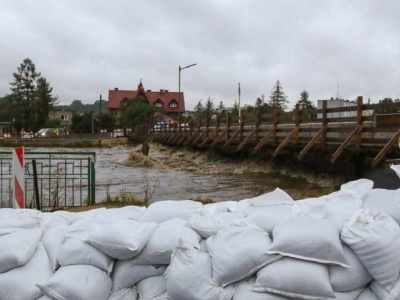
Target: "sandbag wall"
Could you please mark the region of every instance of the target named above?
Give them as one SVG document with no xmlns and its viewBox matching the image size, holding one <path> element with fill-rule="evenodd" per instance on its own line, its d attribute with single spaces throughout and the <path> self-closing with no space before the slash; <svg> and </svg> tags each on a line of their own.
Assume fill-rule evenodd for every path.
<svg viewBox="0 0 400 300">
<path fill-rule="evenodd" d="M 78 213 L 62 211 L 43 213 L 33 210 L 0 209 L 0 300 L 25 299 L 92 299 L 132 300 L 171 299 L 175 300 L 206 299 L 214 300 L 325 299 L 357 299 L 361 300 L 380 299 L 400 299 L 400 190 L 373 189 L 373 181 L 362 179 L 343 184 L 340 190 L 325 196 L 294 201 L 290 196 L 279 188 L 258 197 L 236 201 L 228 201 L 204 205 L 194 201 L 161 201 L 151 204 L 148 208 L 132 206 L 114 209 L 99 209 Z"/>
</svg>

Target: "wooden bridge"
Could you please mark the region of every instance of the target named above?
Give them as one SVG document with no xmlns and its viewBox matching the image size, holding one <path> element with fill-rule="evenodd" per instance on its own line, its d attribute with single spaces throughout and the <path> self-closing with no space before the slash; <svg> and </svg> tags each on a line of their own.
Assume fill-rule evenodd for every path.
<svg viewBox="0 0 400 300">
<path fill-rule="evenodd" d="M 323 109 L 303 110 L 297 105 L 293 112 L 280 112 L 276 110 L 272 113 L 263 114 L 256 111 L 252 113 L 243 113 L 237 118 L 228 113 L 224 119 L 218 114 L 188 121 L 184 121 L 180 124 L 164 124 L 160 127 L 152 127 L 150 139 L 155 142 L 176 146 L 192 146 L 211 149 L 215 148 L 230 152 L 238 152 L 245 151 L 251 155 L 262 154 L 271 155 L 275 157 L 283 153 L 289 153 L 295 156 L 300 160 L 306 156 L 324 153 L 330 163 L 335 163 L 342 154 L 356 154 L 367 153 L 371 158 L 369 162 L 372 168 L 381 163 L 389 154 L 400 155 L 398 142 L 400 135 L 400 113 L 378 114 L 374 111 L 400 111 L 400 103 L 396 102 L 388 105 L 376 104 L 363 104 L 363 97 L 358 97 L 356 103 L 350 103 L 347 107 L 328 108 L 328 100 L 323 102 Z"/>
</svg>

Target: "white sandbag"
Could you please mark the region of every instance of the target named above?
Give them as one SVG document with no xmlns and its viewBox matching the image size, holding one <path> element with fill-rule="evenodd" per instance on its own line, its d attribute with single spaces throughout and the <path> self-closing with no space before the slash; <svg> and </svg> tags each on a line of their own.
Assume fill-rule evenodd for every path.
<svg viewBox="0 0 400 300">
<path fill-rule="evenodd" d="M 50 262 L 54 273 L 57 270 L 59 266 L 57 259 L 58 251 L 60 250 L 65 238 L 65 236 L 68 232 L 71 226 L 67 225 L 57 225 L 59 226 L 54 226 L 47 229 L 43 231 L 42 239 L 41 240 L 44 246 L 49 257 Z"/>
<path fill-rule="evenodd" d="M 209 216 L 213 215 L 217 213 L 226 212 L 236 212 L 237 210 L 237 201 L 221 201 L 223 202 L 219 202 L 207 204 L 203 205 L 203 207 L 201 211 L 201 215 L 204 216 Z"/>
<path fill-rule="evenodd" d="M 18 230 L 14 232 L 0 237 L 0 273 L 8 271 L 16 267 L 21 266 L 28 262 L 36 251 L 37 246 L 41 239 L 42 234 L 42 230 L 39 228 L 32 229 L 26 229 Z"/>
<path fill-rule="evenodd" d="M 341 266 L 335 265 L 329 265 L 329 276 L 332 287 L 334 292 L 348 292 L 356 290 L 365 287 L 368 283 L 372 281 L 372 277 L 358 258 L 352 249 L 348 245 L 343 245 L 344 254 L 346 259 L 346 262 L 349 266 L 349 268 L 345 268 Z"/>
<path fill-rule="evenodd" d="M 99 223 L 104 224 L 111 223 L 124 219 L 132 219 L 139 220 L 139 219 L 142 214 L 146 209 L 146 207 L 135 206 L 131 205 L 132 206 L 126 206 L 118 208 L 109 208 L 101 211 L 97 214 L 94 216 L 94 220 Z"/>
<path fill-rule="evenodd" d="M 187 226 L 186 227 L 187 221 L 183 219 L 178 219 L 176 218 L 160 223 L 153 233 L 141 252 L 137 255 L 133 261 L 136 264 L 169 264 L 170 262 L 172 253 L 179 240 L 181 240 L 199 248 L 199 243 L 202 237 L 192 229 Z"/>
<path fill-rule="evenodd" d="M 101 269 L 109 273 L 111 272 L 114 264 L 114 259 L 92 246 L 86 243 L 79 238 L 71 236 L 67 236 L 64 241 L 61 247 L 57 253 L 57 261 L 60 266 L 79 265 L 88 265 L 96 267 Z"/>
<path fill-rule="evenodd" d="M 384 213 L 370 211 L 367 209 L 362 209 L 353 215 L 350 221 L 344 225 L 341 234 L 341 239 L 348 245 L 349 245 L 372 276 L 386 291 L 390 291 L 394 284 L 400 271 L 400 227 L 391 217 Z"/>
<path fill-rule="evenodd" d="M 207 252 L 208 254 L 208 251 L 206 243 L 206 239 L 202 239 L 199 244 L 200 244 L 200 246 L 199 250 L 202 252 Z"/>
<path fill-rule="evenodd" d="M 394 171 L 395 171 L 395 172 L 400 179 L 400 165 L 396 165 L 392 164 L 391 166 L 390 164 L 390 168 Z"/>
<path fill-rule="evenodd" d="M 257 278 L 254 284 L 253 290 L 259 292 L 266 292 L 275 293 L 287 297 L 292 297 L 296 299 L 303 299 L 316 300 L 334 298 L 334 294 L 329 281 L 328 266 L 324 264 L 289 257 L 285 257 L 262 268 L 257 274 Z"/>
<path fill-rule="evenodd" d="M 275 254 L 274 253 L 283 255 L 317 262 L 327 264 L 335 264 L 348 267 L 344 256 L 343 247 L 340 240 L 340 235 L 339 231 L 334 224 L 327 220 L 303 216 L 298 216 L 279 223 L 273 228 L 273 241 L 267 253 Z"/>
<path fill-rule="evenodd" d="M 234 292 L 234 285 L 227 286 L 226 288 L 214 285 L 210 283 L 212 275 L 211 258 L 208 253 L 201 252 L 191 245 L 179 242 L 172 256 L 171 262 L 165 274 L 167 282 L 167 294 L 170 299 L 177 300 L 205 300 L 231 300 Z"/>
<path fill-rule="evenodd" d="M 111 290 L 111 280 L 107 273 L 100 269 L 89 265 L 71 265 L 69 266 L 63 266 L 58 269 L 56 273 L 46 281 L 42 283 L 38 283 L 37 285 L 42 292 L 53 299 L 62 300 L 76 299 L 83 300 L 108 300 Z"/>
<path fill-rule="evenodd" d="M 138 298 L 138 294 L 135 288 L 131 287 L 127 288 L 125 288 L 117 292 L 113 292 L 110 296 L 108 300 L 137 300 Z"/>
<path fill-rule="evenodd" d="M 363 199 L 367 196 L 369 192 L 373 189 L 374 183 L 373 181 L 368 179 L 364 178 L 360 179 L 348 182 L 349 183 L 342 184 L 340 190 L 343 191 L 347 192 L 352 193 Z"/>
<path fill-rule="evenodd" d="M 24 265 L 10 270 L 10 271 L 0 274 L 0 300 L 24 300 L 35 299 L 39 297 L 43 294 L 36 285 L 39 282 L 47 281 L 53 274 L 53 273 L 47 254 L 42 244 L 39 243 L 35 252 L 31 259 Z"/>
<path fill-rule="evenodd" d="M 249 204 L 252 206 L 260 207 L 274 205 L 284 204 L 293 205 L 295 201 L 294 202 L 293 198 L 284 191 L 279 188 L 276 188 L 275 190 L 264 194 L 253 198 L 247 199 Z"/>
<path fill-rule="evenodd" d="M 268 233 L 255 225 L 242 219 L 232 222 L 225 228 L 218 231 L 216 235 L 206 240 L 207 248 L 212 260 L 212 266 L 213 272 L 212 283 L 217 285 L 224 286 L 243 279 L 253 275 L 260 269 L 266 265 L 280 259 L 281 255 L 269 254 L 267 252 L 271 243 Z"/>
<path fill-rule="evenodd" d="M 136 288 L 140 299 L 143 300 L 154 300 L 164 298 L 167 291 L 166 288 L 166 280 L 164 276 L 161 275 L 157 276 L 147 277 L 136 284 Z"/>
<path fill-rule="evenodd" d="M 105 206 L 100 208 L 92 209 L 86 211 L 76 212 L 75 215 L 75 221 L 77 221 L 82 220 L 95 222 L 97 217 L 98 216 L 106 210 Z"/>
<path fill-rule="evenodd" d="M 247 209 L 244 210 L 244 214 L 247 216 L 246 219 L 256 224 L 257 226 L 266 231 L 271 235 L 275 226 L 275 225 L 282 221 L 288 220 L 291 216 L 292 212 L 292 205 L 284 204 L 279 205 L 271 205 L 262 209 L 258 208 L 258 211 L 255 211 Z"/>
<path fill-rule="evenodd" d="M 400 225 L 400 189 L 393 190 L 379 189 L 372 189 L 368 194 L 363 201 L 362 207 L 370 210 L 371 211 L 379 211 L 385 213 L 390 216 Z"/>
<path fill-rule="evenodd" d="M 201 215 L 203 204 L 199 202 L 188 200 L 167 200 L 165 201 L 160 201 L 152 203 L 141 216 L 140 219 L 141 222 L 156 222 L 160 223 L 174 218 L 179 218 L 183 219 L 188 220 L 193 217 Z"/>
<path fill-rule="evenodd" d="M 335 298 L 337 300 L 353 300 L 357 299 L 359 295 L 360 295 L 363 290 L 363 288 L 362 288 L 347 292 L 334 292 Z"/>
<path fill-rule="evenodd" d="M 139 222 L 133 219 L 125 219 L 111 223 L 98 226 L 94 228 L 85 241 L 104 253 L 116 259 L 128 259 L 134 257 L 141 251 L 150 239 L 158 224 L 154 222 Z"/>
<path fill-rule="evenodd" d="M 39 228 L 40 226 L 41 215 L 39 214 L 14 214 L 16 215 L 11 215 L 5 216 L 0 218 L 0 229 L 9 228 L 17 228 L 28 229 Z"/>
<path fill-rule="evenodd" d="M 148 277 L 162 275 L 166 271 L 166 266 L 154 265 L 136 265 L 132 263 L 133 259 L 129 259 L 127 260 L 117 260 L 114 266 L 111 276 L 113 284 L 112 291 L 115 292 L 134 285 L 140 281 Z"/>
<path fill-rule="evenodd" d="M 371 284 L 371 288 L 375 295 L 377 295 L 380 300 L 396 300 L 400 299 L 400 275 L 399 275 L 396 280 L 395 284 L 394 285 L 391 289 L 390 291 L 386 291 L 375 279 Z"/>
<path fill-rule="evenodd" d="M 225 227 L 230 223 L 235 220 L 243 217 L 236 213 L 224 212 L 220 212 L 222 213 L 217 213 L 207 216 L 195 217 L 188 221 L 187 226 L 191 228 L 204 238 L 208 238 L 216 234 L 218 230 Z"/>
<path fill-rule="evenodd" d="M 293 207 L 292 216 L 306 216 L 329 220 L 336 225 L 336 226 L 340 231 L 343 226 L 362 205 L 362 201 L 360 197 L 352 192 L 346 191 L 340 191 L 316 198 L 309 198 L 296 201 Z"/>
<path fill-rule="evenodd" d="M 378 298 L 370 288 L 371 287 L 366 287 L 356 299 L 359 300 L 382 300 Z"/>
<path fill-rule="evenodd" d="M 41 224 L 42 228 L 49 228 L 54 226 L 65 225 L 70 225 L 76 221 L 75 213 L 73 212 L 64 211 L 60 210 L 61 211 L 57 211 L 50 213 L 43 213 L 41 217 Z"/>
<path fill-rule="evenodd" d="M 256 292 L 252 290 L 255 282 L 255 277 L 251 277 L 247 279 L 245 279 L 237 283 L 235 291 L 232 300 L 284 300 L 288 298 L 285 298 L 285 297 L 270 293 L 264 292 Z"/>
</svg>

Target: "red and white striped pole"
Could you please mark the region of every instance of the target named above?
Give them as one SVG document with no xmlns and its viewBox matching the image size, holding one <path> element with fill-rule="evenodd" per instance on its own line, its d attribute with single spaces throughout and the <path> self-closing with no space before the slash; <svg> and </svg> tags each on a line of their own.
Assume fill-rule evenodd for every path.
<svg viewBox="0 0 400 300">
<path fill-rule="evenodd" d="M 18 147 L 13 150 L 12 158 L 13 170 L 13 208 L 17 209 L 21 209 L 25 208 L 25 194 L 24 161 L 24 147 Z"/>
</svg>

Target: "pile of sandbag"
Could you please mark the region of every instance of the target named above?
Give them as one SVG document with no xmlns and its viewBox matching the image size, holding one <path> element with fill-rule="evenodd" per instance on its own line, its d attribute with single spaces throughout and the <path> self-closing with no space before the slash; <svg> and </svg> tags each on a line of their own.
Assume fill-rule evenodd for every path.
<svg viewBox="0 0 400 300">
<path fill-rule="evenodd" d="M 357 299 L 361 300 L 382 299 L 400 299 L 400 190 L 373 189 L 373 182 L 365 178 L 342 185 L 340 190 L 325 196 L 294 201 L 288 194 L 278 188 L 264 195 L 239 201 L 227 201 L 204 205 L 191 200 L 177 201 L 167 200 L 153 203 L 147 208 L 131 206 L 115 209 L 99 209 L 78 213 L 62 211 L 47 213 L 31 210 L 0 209 L 0 300 L 25 299 L 152 300 L 159 299 L 188 300 L 193 299 L 216 300 L 323 299 Z"/>
</svg>

